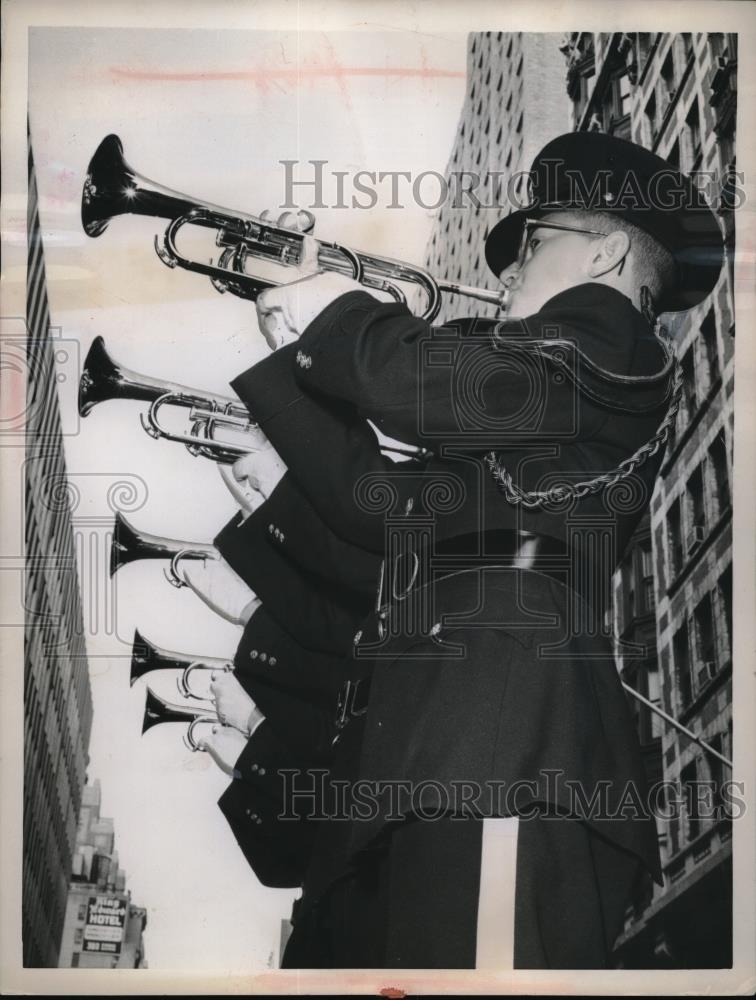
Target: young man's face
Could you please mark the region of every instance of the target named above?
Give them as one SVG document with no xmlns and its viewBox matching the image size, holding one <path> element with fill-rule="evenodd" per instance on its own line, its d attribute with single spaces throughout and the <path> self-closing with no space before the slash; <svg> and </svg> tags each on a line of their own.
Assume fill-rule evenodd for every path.
<svg viewBox="0 0 756 1000">
<path fill-rule="evenodd" d="M 506 313 L 511 317 L 524 317 L 535 313 L 553 296 L 567 289 L 591 280 L 589 265 L 594 241 L 600 238 L 592 233 L 566 231 L 551 229 L 536 224 L 528 228 L 527 239 L 520 262 L 515 262 L 500 273 L 500 280 L 510 282 L 510 294 Z M 538 220 L 542 223 L 551 222 L 581 228 L 579 216 L 571 215 L 566 217 L 561 213 L 551 213 Z"/>
</svg>

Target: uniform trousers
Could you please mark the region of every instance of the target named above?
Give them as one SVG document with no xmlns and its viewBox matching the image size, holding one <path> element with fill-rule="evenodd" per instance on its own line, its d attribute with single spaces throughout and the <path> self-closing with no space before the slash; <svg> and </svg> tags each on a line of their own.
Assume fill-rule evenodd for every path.
<svg viewBox="0 0 756 1000">
<path fill-rule="evenodd" d="M 481 865 L 484 824 L 497 824 L 502 820 L 457 819 L 415 820 L 395 829 L 385 843 L 361 857 L 350 874 L 336 882 L 319 901 L 296 922 L 281 965 L 287 968 L 447 968 L 588 969 L 610 967 L 612 945 L 622 928 L 626 902 L 642 869 L 637 859 L 573 818 L 545 817 L 517 820 L 515 884 L 490 884 L 502 872 L 494 866 Z M 479 909 L 480 889 L 490 897 L 501 892 L 503 905 L 488 923 Z"/>
</svg>

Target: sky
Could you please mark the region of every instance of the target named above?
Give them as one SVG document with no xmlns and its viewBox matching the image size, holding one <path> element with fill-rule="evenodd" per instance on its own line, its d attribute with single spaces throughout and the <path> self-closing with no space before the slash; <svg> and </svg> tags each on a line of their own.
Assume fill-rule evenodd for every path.
<svg viewBox="0 0 756 1000">
<path fill-rule="evenodd" d="M 157 562 L 128 566 L 108 581 L 107 565 L 113 496 L 126 506 L 129 519 L 141 530 L 167 537 L 209 541 L 236 510 L 213 462 L 191 456 L 178 444 L 151 441 L 138 424 L 139 404 L 127 401 L 101 403 L 85 421 L 76 416 L 76 389 L 81 363 L 94 337 L 102 334 L 115 361 L 136 372 L 229 395 L 229 380 L 268 352 L 257 330 L 253 304 L 227 294 L 221 296 L 200 276 L 164 267 L 153 252 L 153 237 L 164 230 L 160 220 L 129 216 L 116 219 L 98 240 L 84 236 L 78 213 L 88 160 L 105 134 L 119 134 L 128 161 L 137 172 L 194 197 L 252 214 L 282 204 L 286 196 L 284 160 L 297 160 L 312 178 L 310 160 L 325 160 L 326 203 L 336 203 L 334 172 L 347 171 L 346 202 L 355 171 L 445 171 L 455 134 L 465 88 L 466 36 L 403 31 L 347 33 L 34 28 L 29 42 L 29 113 L 54 336 L 59 338 L 59 387 L 67 467 L 80 498 L 72 517 L 81 544 L 80 572 L 94 706 L 88 775 L 102 784 L 102 814 L 115 820 L 116 849 L 135 903 L 147 907 L 146 953 L 150 968 L 252 973 L 277 963 L 280 919 L 288 917 L 294 892 L 261 887 L 247 865 L 216 803 L 229 781 L 205 754 L 191 754 L 182 744 L 182 726 L 162 726 L 140 737 L 146 685 L 127 685 L 133 629 L 165 648 L 195 655 L 232 656 L 242 631 L 218 618 L 190 592 L 169 587 Z M 380 184 L 375 208 L 316 208 L 316 234 L 355 247 L 421 264 L 435 212 L 416 205 L 390 210 L 390 188 Z M 149 683 L 167 699 L 178 700 L 173 675 L 154 675 Z"/>
</svg>

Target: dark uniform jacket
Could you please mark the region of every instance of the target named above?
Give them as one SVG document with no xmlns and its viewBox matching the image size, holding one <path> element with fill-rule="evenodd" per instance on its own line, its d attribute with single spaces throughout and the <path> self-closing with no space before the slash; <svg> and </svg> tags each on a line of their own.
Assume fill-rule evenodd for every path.
<svg viewBox="0 0 756 1000">
<path fill-rule="evenodd" d="M 636 805 L 646 787 L 633 721 L 614 666 L 611 647 L 598 625 L 612 571 L 648 504 L 661 457 L 658 453 L 611 487 L 552 507 L 516 505 L 504 498 L 484 457 L 491 451 L 525 491 L 584 481 L 615 468 L 654 434 L 665 412 L 669 381 L 638 383 L 631 390 L 635 413 L 614 405 L 627 391 L 595 376 L 594 365 L 618 376 L 652 376 L 662 367 L 665 355 L 647 323 L 622 294 L 593 282 L 556 295 L 535 315 L 514 324 L 471 323 L 434 330 L 399 305 L 383 305 L 362 291 L 343 296 L 317 317 L 297 342 L 290 397 L 270 392 L 265 366 L 283 364 L 283 351 L 235 379 L 234 387 L 275 445 L 315 510 L 349 542 L 380 550 L 380 530 L 370 529 L 363 503 L 333 486 L 344 477 L 324 475 L 324 450 L 302 424 L 286 419 L 304 393 L 328 403 L 338 423 L 329 457 L 354 456 L 355 478 L 386 473 L 366 419 L 390 436 L 434 450 L 425 475 L 441 477 L 457 499 L 445 503 L 413 494 L 420 514 L 431 512 L 434 553 L 451 546 L 458 563 L 431 586 L 437 618 L 431 631 L 398 631 L 378 646 L 377 622 L 368 620 L 352 669 L 373 679 L 357 762 L 337 759 L 336 769 L 365 779 L 436 781 L 450 794 L 455 781 L 536 781 L 534 798 L 569 811 L 575 804 L 563 781 L 576 783 L 588 798 L 605 780 L 610 786 L 607 807 L 588 820 L 612 842 L 635 855 L 658 879 L 659 859 L 653 818 L 619 812 L 627 787 Z M 306 894 L 316 899 L 386 827 L 384 802 L 374 818 L 321 835 Z M 565 577 L 495 568 L 515 529 L 546 537 L 569 554 Z M 562 787 L 544 784 L 543 773 L 557 768 L 562 774 Z M 592 584 L 575 596 L 576 567 Z M 536 344 L 558 340 L 557 353 L 537 349 Z M 388 624 L 402 602 L 392 601 Z"/>
<path fill-rule="evenodd" d="M 329 529 L 299 489 L 290 473 L 284 476 L 268 499 L 246 519 L 237 514 L 216 537 L 214 545 L 263 602 L 247 624 L 233 662 L 236 676 L 265 717 L 236 764 L 237 773 L 218 803 L 251 867 L 264 885 L 297 886 L 302 883 L 309 860 L 316 828 L 305 817 L 280 819 L 286 805 L 282 771 L 322 774 L 329 761 L 337 696 L 344 679 L 344 658 L 359 623 L 374 603 L 380 557 L 350 544 Z M 300 407 L 308 410 L 312 427 L 321 409 L 314 400 L 302 396 Z"/>
</svg>

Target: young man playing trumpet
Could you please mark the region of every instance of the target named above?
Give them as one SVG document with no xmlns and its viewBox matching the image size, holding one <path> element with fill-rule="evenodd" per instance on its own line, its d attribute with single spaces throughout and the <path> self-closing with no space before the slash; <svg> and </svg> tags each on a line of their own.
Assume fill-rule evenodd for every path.
<svg viewBox="0 0 756 1000">
<path fill-rule="evenodd" d="M 406 507 L 408 527 L 428 515 L 434 534 L 415 550 L 386 555 L 376 610 L 359 629 L 346 679 L 360 694 L 344 710 L 332 766 L 332 792 L 355 790 L 319 830 L 285 961 L 287 967 L 404 967 L 597 968 L 606 966 L 636 879 L 660 874 L 654 817 L 644 807 L 645 783 L 638 742 L 603 624 L 612 573 L 649 502 L 675 400 L 672 359 L 653 329 L 656 312 L 691 308 L 711 293 L 722 263 L 719 224 L 690 180 L 639 146 L 598 133 L 574 133 L 551 142 L 533 162 L 533 205 L 498 222 L 486 240 L 486 259 L 509 293 L 507 318 L 500 322 L 473 321 L 439 334 L 398 304 L 384 304 L 340 273 L 318 273 L 317 244 L 306 240 L 299 282 L 264 293 L 257 302 L 261 329 L 276 352 L 233 383 L 315 509 L 349 542 L 360 519 L 352 497 L 325 498 L 318 470 L 329 455 L 302 448 L 302 438 L 286 427 L 285 412 L 304 393 L 330 406 L 356 435 L 369 420 L 392 437 L 433 450 L 424 474 L 457 489 L 457 501 L 440 506 L 427 494 Z M 431 628 L 395 627 L 408 603 L 434 611 Z M 290 398 L 270 399 L 270 374 L 284 369 L 297 384 Z M 378 789 L 374 811 L 356 793 L 367 786 Z"/>
</svg>

